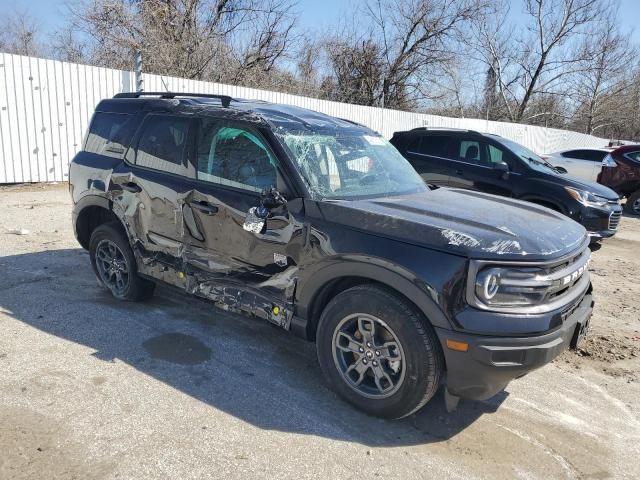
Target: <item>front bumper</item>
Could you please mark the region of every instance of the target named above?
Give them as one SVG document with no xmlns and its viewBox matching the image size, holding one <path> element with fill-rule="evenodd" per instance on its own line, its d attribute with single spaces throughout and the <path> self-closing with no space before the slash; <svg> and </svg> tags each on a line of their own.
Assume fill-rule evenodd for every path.
<svg viewBox="0 0 640 480">
<path fill-rule="evenodd" d="M 579 331 L 584 332 L 591 316 L 594 302 L 591 293 L 584 296 L 579 303 L 565 310 L 566 317 L 558 328 L 542 335 L 522 337 L 494 337 L 462 333 L 439 328 L 436 329 L 444 353 L 447 370 L 446 386 L 450 394 L 465 398 L 483 400 L 491 397 L 505 388 L 510 381 L 548 363 L 569 347 L 576 338 Z M 447 340 L 468 343 L 468 350 L 464 352 L 453 350 L 447 347 Z"/>
<path fill-rule="evenodd" d="M 592 240 L 597 240 L 614 236 L 617 231 L 622 214 L 622 207 L 618 204 L 613 203 L 604 208 L 582 207 L 580 212 L 578 220 L 587 230 Z"/>
</svg>

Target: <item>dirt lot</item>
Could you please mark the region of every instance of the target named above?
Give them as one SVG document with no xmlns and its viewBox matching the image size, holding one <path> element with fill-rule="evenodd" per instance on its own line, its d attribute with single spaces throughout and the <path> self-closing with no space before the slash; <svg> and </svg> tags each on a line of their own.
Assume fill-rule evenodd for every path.
<svg viewBox="0 0 640 480">
<path fill-rule="evenodd" d="M 640 478 L 640 310 L 640 219 L 624 217 L 619 234 L 594 252 L 591 267 L 597 302 L 589 341 L 580 353 L 568 352 L 553 363 L 511 384 L 505 393 L 485 402 L 462 402 L 455 413 L 446 415 L 440 395 L 417 415 L 391 423 L 365 416 L 342 403 L 322 382 L 313 346 L 261 321 L 221 312 L 205 303 L 191 301 L 162 290 L 149 304 L 119 304 L 97 285 L 86 254 L 74 240 L 70 223 L 70 203 L 66 185 L 0 189 L 0 479 L 285 478 Z"/>
</svg>

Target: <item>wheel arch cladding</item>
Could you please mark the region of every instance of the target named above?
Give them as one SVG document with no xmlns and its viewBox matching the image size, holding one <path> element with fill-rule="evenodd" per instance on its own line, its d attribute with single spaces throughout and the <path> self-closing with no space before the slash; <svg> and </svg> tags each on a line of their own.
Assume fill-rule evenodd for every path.
<svg viewBox="0 0 640 480">
<path fill-rule="evenodd" d="M 340 263 L 315 272 L 304 284 L 303 288 L 298 290 L 299 294 L 296 303 L 296 309 L 299 315 L 307 320 L 307 335 L 310 340 L 315 340 L 315 336 L 321 314 L 328 302 L 337 294 L 356 285 L 365 284 L 374 284 L 389 289 L 412 305 L 432 326 L 448 329 L 452 329 L 451 325 L 433 297 L 438 295 L 432 288 L 415 279 L 410 279 L 389 270 L 370 264 L 348 262 L 347 264 Z"/>
<path fill-rule="evenodd" d="M 88 249 L 91 236 L 96 227 L 106 223 L 115 223 L 120 226 L 125 234 L 126 232 L 121 221 L 113 211 L 101 204 L 94 203 L 85 205 L 78 213 L 75 225 L 76 238 L 80 244 L 84 249 Z"/>
</svg>

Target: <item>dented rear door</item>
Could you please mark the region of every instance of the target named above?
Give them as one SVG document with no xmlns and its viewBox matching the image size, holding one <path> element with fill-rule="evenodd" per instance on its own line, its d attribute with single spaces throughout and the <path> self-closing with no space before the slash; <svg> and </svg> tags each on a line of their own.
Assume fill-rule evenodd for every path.
<svg viewBox="0 0 640 480">
<path fill-rule="evenodd" d="M 183 229 L 182 204 L 189 191 L 189 164 L 187 154 L 193 119 L 170 115 L 148 115 L 134 141 L 134 146 L 127 154 L 127 160 L 112 175 L 112 187 L 117 194 L 114 198 L 114 210 L 127 223 L 139 261 L 139 268 L 142 272 L 180 286 L 185 286 L 177 274 L 182 271 Z"/>
</svg>

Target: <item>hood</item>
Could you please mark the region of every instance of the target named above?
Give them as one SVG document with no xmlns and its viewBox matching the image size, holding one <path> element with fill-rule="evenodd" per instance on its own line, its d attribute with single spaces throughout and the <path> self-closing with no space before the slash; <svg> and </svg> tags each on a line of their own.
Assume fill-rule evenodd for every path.
<svg viewBox="0 0 640 480">
<path fill-rule="evenodd" d="M 579 224 L 561 214 L 534 204 L 467 190 L 442 188 L 429 192 L 365 200 L 337 201 L 320 201 L 320 208 L 325 220 L 406 242 L 453 253 L 476 259 L 522 260 L 551 260 L 572 252 L 587 241 L 587 231 Z"/>
<path fill-rule="evenodd" d="M 585 180 L 566 174 L 549 174 L 545 173 L 544 176 L 545 180 L 558 185 L 571 187 L 580 190 L 587 191 L 595 195 L 606 198 L 608 200 L 616 201 L 620 197 L 611 189 L 598 183 Z"/>
</svg>

